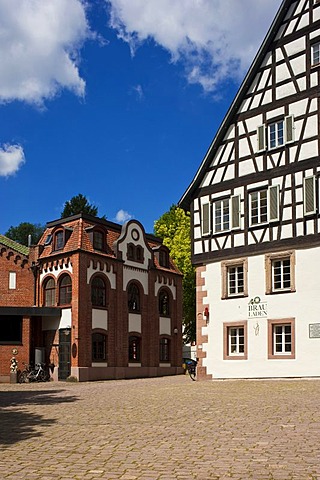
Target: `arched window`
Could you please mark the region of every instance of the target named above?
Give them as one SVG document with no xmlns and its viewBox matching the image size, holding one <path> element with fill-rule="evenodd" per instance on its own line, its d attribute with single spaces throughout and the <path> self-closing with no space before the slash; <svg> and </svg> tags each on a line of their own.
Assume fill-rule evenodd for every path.
<svg viewBox="0 0 320 480">
<path fill-rule="evenodd" d="M 92 306 L 105 307 L 106 305 L 106 285 L 104 281 L 101 277 L 97 276 L 93 278 L 91 285 L 91 298 Z"/>
<path fill-rule="evenodd" d="M 159 314 L 161 315 L 168 316 L 170 313 L 169 296 L 167 292 L 163 290 L 159 292 Z"/>
<path fill-rule="evenodd" d="M 71 277 L 68 275 L 64 275 L 61 279 L 59 283 L 59 305 L 67 305 L 71 303 L 72 295 L 72 284 Z"/>
<path fill-rule="evenodd" d="M 129 244 L 127 248 L 127 258 L 130 260 L 134 260 L 134 245 L 130 244 Z"/>
<path fill-rule="evenodd" d="M 170 361 L 170 340 L 167 338 L 161 338 L 160 341 L 160 347 L 159 351 L 160 355 L 160 362 L 166 362 Z"/>
<path fill-rule="evenodd" d="M 129 361 L 135 361 L 139 362 L 141 359 L 141 338 L 136 336 L 130 336 L 129 339 Z"/>
<path fill-rule="evenodd" d="M 128 307 L 129 311 L 134 312 L 140 312 L 140 293 L 139 288 L 135 283 L 131 283 L 129 286 L 128 291 Z"/>
<path fill-rule="evenodd" d="M 136 248 L 136 260 L 137 262 L 141 262 L 142 264 L 143 260 L 143 249 L 142 247 L 138 245 Z"/>
<path fill-rule="evenodd" d="M 44 287 L 44 305 L 47 306 L 54 306 L 56 301 L 55 296 L 56 298 L 56 287 L 54 278 L 50 278 L 45 282 Z"/>
<path fill-rule="evenodd" d="M 105 334 L 99 333 L 93 333 L 92 336 L 92 361 L 106 361 L 107 359 L 107 337 Z"/>
</svg>

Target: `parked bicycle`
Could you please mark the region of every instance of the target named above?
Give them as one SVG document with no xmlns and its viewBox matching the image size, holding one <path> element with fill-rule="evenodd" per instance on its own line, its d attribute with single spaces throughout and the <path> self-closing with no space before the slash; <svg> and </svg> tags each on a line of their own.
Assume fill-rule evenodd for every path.
<svg viewBox="0 0 320 480">
<path fill-rule="evenodd" d="M 184 363 L 186 367 L 186 369 L 191 379 L 194 381 L 196 380 L 196 373 L 197 361 L 189 358 L 185 358 L 184 361 Z"/>
<path fill-rule="evenodd" d="M 27 364 L 23 363 L 24 367 L 24 369 L 21 373 L 19 377 L 19 383 L 40 382 L 45 382 L 50 380 L 50 375 L 48 371 L 44 368 L 44 364 L 38 363 L 36 364 L 34 368 Z"/>
</svg>

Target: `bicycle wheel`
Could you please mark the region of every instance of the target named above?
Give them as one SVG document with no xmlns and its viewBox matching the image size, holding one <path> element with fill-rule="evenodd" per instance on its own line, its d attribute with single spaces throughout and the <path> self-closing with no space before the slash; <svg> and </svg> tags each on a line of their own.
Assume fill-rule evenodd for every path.
<svg viewBox="0 0 320 480">
<path fill-rule="evenodd" d="M 44 370 L 41 370 L 37 376 L 37 381 L 40 382 L 45 382 L 46 380 L 46 374 Z"/>
<path fill-rule="evenodd" d="M 194 366 L 190 366 L 188 369 L 188 372 L 190 377 L 194 382 L 196 379 L 196 367 Z"/>
<path fill-rule="evenodd" d="M 28 381 L 28 372 L 24 371 L 20 374 L 18 381 L 20 384 L 23 383 L 27 383 Z"/>
</svg>

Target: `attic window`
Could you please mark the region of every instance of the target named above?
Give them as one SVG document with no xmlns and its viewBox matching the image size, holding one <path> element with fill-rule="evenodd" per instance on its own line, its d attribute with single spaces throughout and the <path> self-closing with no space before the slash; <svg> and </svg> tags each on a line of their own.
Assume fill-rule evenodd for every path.
<svg viewBox="0 0 320 480">
<path fill-rule="evenodd" d="M 54 248 L 55 250 L 59 250 L 63 249 L 64 245 L 64 231 L 62 230 L 60 230 L 55 233 L 54 242 Z"/>
<path fill-rule="evenodd" d="M 159 262 L 160 266 L 167 268 L 169 268 L 169 257 L 168 252 L 164 250 L 160 250 L 159 253 Z"/>
<path fill-rule="evenodd" d="M 94 230 L 96 231 L 93 231 L 93 245 L 94 249 L 99 250 L 103 250 L 104 244 L 104 236 L 102 232 L 98 230 Z"/>
</svg>

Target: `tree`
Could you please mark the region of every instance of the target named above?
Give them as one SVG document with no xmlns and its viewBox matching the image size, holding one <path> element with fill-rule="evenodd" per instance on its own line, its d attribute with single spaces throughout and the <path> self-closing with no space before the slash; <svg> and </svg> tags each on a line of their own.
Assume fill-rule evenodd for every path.
<svg viewBox="0 0 320 480">
<path fill-rule="evenodd" d="M 81 213 L 83 213 L 94 216 L 97 216 L 98 208 L 90 204 L 85 196 L 81 194 L 78 194 L 70 199 L 70 200 L 65 202 L 63 211 L 61 213 L 61 218 L 64 218 Z"/>
<path fill-rule="evenodd" d="M 11 226 L 7 232 L 3 235 L 23 245 L 28 246 L 28 240 L 30 234 L 31 236 L 31 244 L 36 244 L 39 240 L 44 231 L 44 226 L 38 224 L 34 224 L 26 222 L 22 222 L 16 227 Z"/>
<path fill-rule="evenodd" d="M 163 240 L 163 244 L 169 248 L 171 257 L 183 275 L 183 313 L 184 339 L 186 343 L 192 342 L 196 340 L 196 310 L 195 287 L 195 270 L 191 262 L 191 247 L 190 224 L 190 214 L 185 211 L 176 205 L 172 205 L 169 211 L 163 214 L 154 224 L 154 233 Z"/>
</svg>

